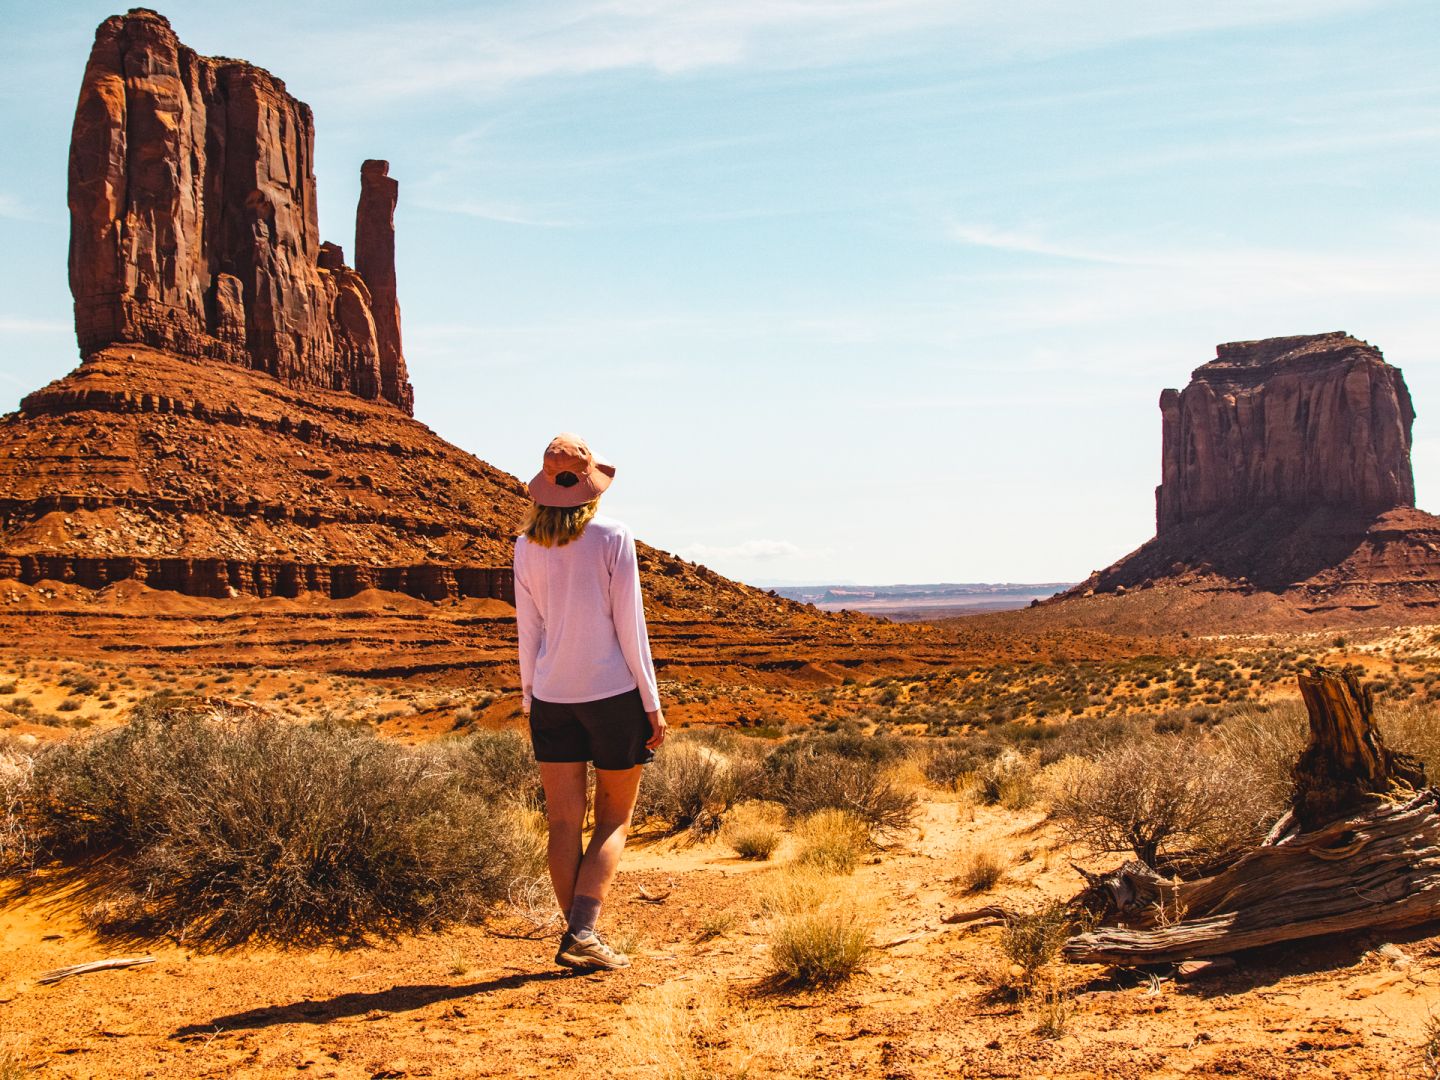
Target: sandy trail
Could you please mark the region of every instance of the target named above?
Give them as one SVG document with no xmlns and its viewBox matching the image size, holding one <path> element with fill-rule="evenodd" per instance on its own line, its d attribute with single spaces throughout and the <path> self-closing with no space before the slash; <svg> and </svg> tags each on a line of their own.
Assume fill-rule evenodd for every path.
<svg viewBox="0 0 1440 1080">
<path fill-rule="evenodd" d="M 1357 939 L 1249 954 L 1233 973 L 1193 984 L 1110 976 L 1101 968 L 1067 969 L 1076 994 L 1064 1036 L 1040 1038 L 1036 1005 L 1009 1002 L 995 990 L 1000 930 L 947 926 L 942 915 L 989 900 L 957 897 L 948 881 L 971 846 L 999 845 L 1014 865 L 994 897 L 1012 903 L 1073 892 L 1075 877 L 1035 814 L 936 802 L 926 803 L 922 830 L 855 872 L 854 886 L 877 912 L 880 944 L 863 975 L 835 991 L 767 993 L 760 989 L 767 949 L 756 889 L 776 866 L 742 863 L 717 843 L 643 842 L 629 853 L 603 922 L 638 941 L 635 966 L 627 972 L 579 977 L 552 968 L 553 935 L 539 936 L 520 918 L 347 950 L 243 950 L 216 955 L 191 952 L 172 942 L 135 948 L 96 941 L 65 902 L 33 895 L 11 899 L 0 911 L 0 1047 L 42 1077 L 493 1077 L 664 1075 L 643 1061 L 659 1052 L 635 1037 L 637 1011 L 685 1009 L 693 995 L 718 985 L 735 1040 L 766 1033 L 750 1075 L 932 1077 L 1416 1076 L 1428 1009 L 1440 1000 L 1440 938 L 1419 932 L 1394 940 L 1407 959 L 1398 965 L 1371 952 L 1380 941 Z M 158 963 L 37 986 L 38 974 L 63 965 L 138 952 L 156 956 Z M 702 926 L 731 920 L 723 937 L 699 942 Z"/>
</svg>

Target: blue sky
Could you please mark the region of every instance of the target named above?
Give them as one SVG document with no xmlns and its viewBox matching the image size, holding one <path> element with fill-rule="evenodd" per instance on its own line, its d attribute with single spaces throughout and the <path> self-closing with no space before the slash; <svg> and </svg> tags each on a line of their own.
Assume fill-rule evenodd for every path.
<svg viewBox="0 0 1440 1080">
<path fill-rule="evenodd" d="M 606 506 L 648 540 L 746 580 L 958 581 L 1079 579 L 1150 537 L 1160 454 L 1158 396 L 1231 340 L 1343 328 L 1377 345 L 1404 370 L 1418 409 L 1414 457 L 1420 506 L 1440 510 L 1440 8 L 1433 0 L 1096 0 L 1013 0 L 759 0 L 381 4 L 248 2 L 164 5 L 183 41 L 204 53 L 241 56 L 273 71 L 315 109 L 322 234 L 350 250 L 360 160 L 384 156 L 400 186 L 397 269 L 417 417 L 447 438 L 506 470 L 528 477 L 553 432 L 576 429 L 621 466 Z M 7 37 L 0 48 L 0 407 L 75 366 L 66 275 L 65 164 L 71 116 L 94 26 L 118 6 L 0 2 Z"/>
</svg>

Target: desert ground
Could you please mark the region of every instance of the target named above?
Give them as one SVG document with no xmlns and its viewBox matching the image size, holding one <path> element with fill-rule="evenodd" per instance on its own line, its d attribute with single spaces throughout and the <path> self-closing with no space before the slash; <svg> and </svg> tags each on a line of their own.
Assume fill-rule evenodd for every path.
<svg viewBox="0 0 1440 1080">
<path fill-rule="evenodd" d="M 541 1076 L 545 1075 L 917 1077 L 1430 1076 L 1435 1066 L 1440 949 L 1436 928 L 1334 937 L 1251 951 L 1197 972 L 1162 964 L 1135 969 L 1017 959 L 1007 919 L 1074 896 L 1083 883 L 1073 866 L 1107 870 L 1121 859 L 1072 840 L 1050 808 L 1067 761 L 1098 752 L 1127 732 L 1207 740 L 1248 716 L 1296 712 L 1295 673 L 1314 663 L 1357 672 L 1376 686 L 1379 712 L 1403 710 L 1413 731 L 1434 730 L 1440 626 L 1151 637 L 1066 630 L 1023 635 L 968 619 L 917 629 L 833 615 L 794 640 L 769 643 L 773 665 L 699 662 L 724 653 L 687 623 L 657 620 L 653 632 L 676 755 L 712 745 L 765 754 L 790 741 L 849 731 L 910 748 L 883 768 L 885 783 L 915 798 L 911 826 L 870 836 L 851 871 L 830 873 L 808 886 L 860 928 L 865 942 L 853 974 L 808 985 L 775 978 L 776 898 L 805 878 L 800 824 L 786 821 L 770 859 L 740 859 L 722 825 L 739 792 L 688 826 L 658 813 L 639 823 L 601 927 L 635 956 L 629 971 L 577 976 L 552 965 L 559 919 L 543 880 L 516 880 L 500 903 L 431 932 L 370 935 L 361 943 L 202 945 L 177 934 L 117 934 L 98 917 L 87 889 L 45 870 L 10 877 L 0 907 L 0 1076 Z M 509 607 L 491 599 L 438 604 L 372 591 L 344 603 L 248 599 L 238 603 L 155 593 L 125 582 L 105 594 L 45 583 L 7 586 L 0 626 L 0 726 L 11 758 L 120 727 L 136 709 L 192 703 L 302 721 L 324 719 L 420 748 L 521 727 Z M 986 792 L 974 774 L 925 768 L 944 749 L 981 773 L 1009 755 L 1029 762 L 1023 792 Z M 38 983 L 43 972 L 112 957 L 153 957 L 153 963 Z"/>
</svg>

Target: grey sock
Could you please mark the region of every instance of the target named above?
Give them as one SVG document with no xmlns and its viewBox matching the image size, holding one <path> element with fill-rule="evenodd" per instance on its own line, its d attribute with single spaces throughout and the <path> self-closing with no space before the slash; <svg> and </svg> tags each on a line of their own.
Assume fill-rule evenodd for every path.
<svg viewBox="0 0 1440 1080">
<path fill-rule="evenodd" d="M 589 933 L 593 933 L 601 907 L 601 899 L 586 895 L 575 895 L 567 917 L 568 929 L 572 935 L 577 936 Z"/>
</svg>

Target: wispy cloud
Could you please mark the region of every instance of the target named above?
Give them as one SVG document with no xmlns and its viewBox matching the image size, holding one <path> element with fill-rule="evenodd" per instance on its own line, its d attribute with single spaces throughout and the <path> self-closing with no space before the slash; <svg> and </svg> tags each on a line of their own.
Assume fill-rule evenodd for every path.
<svg viewBox="0 0 1440 1080">
<path fill-rule="evenodd" d="M 790 541 L 767 539 L 751 539 L 735 545 L 694 544 L 682 549 L 680 554 L 689 559 L 700 562 L 721 561 L 766 562 L 784 558 L 805 556 L 805 550 Z"/>
<path fill-rule="evenodd" d="M 537 79 L 636 70 L 674 76 L 743 65 L 774 69 L 812 68 L 863 58 L 901 55 L 932 46 L 936 33 L 951 33 L 964 43 L 964 56 L 972 62 L 1072 52 L 1126 41 L 1311 19 L 1377 6 L 1380 0 L 1217 0 L 1201 5 L 1188 0 L 1112 0 L 1100 8 L 1064 0 L 1028 0 L 1002 5 L 983 0 L 735 0 L 722 4 L 698 4 L 690 0 L 597 0 L 559 5 L 483 5 L 472 18 L 449 13 L 442 19 L 415 19 L 327 34 L 319 48 L 370 59 L 349 90 L 368 98 L 441 93 L 460 88 L 483 91 Z"/>
<path fill-rule="evenodd" d="M 520 206 L 485 202 L 474 200 L 442 201 L 420 200 L 419 205 L 431 210 L 461 215 L 503 224 L 559 229 L 577 227 L 578 222 L 536 213 Z"/>
</svg>

